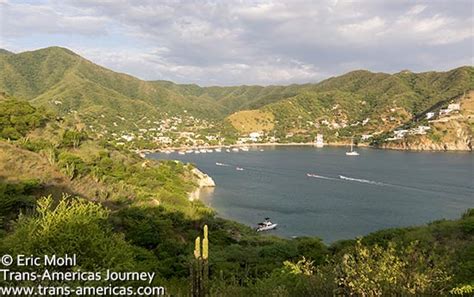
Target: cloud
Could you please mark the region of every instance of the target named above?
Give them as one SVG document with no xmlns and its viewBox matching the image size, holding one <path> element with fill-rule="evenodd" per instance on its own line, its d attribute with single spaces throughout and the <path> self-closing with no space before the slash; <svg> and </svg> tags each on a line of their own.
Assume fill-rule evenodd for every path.
<svg viewBox="0 0 474 297">
<path fill-rule="evenodd" d="M 1 10 L 2 44 L 8 44 L 17 49 L 29 49 L 40 46 L 63 45 L 77 51 L 93 61 L 113 69 L 148 79 L 165 79 L 188 83 L 193 82 L 206 85 L 215 84 L 260 84 L 310 82 L 358 68 L 367 68 L 371 70 L 395 72 L 405 68 L 416 71 L 441 70 L 458 66 L 458 61 L 469 61 L 472 55 L 473 24 L 472 5 L 468 0 L 445 3 L 441 1 L 412 2 L 400 1 L 305 1 L 301 0 L 273 1 L 260 0 L 224 1 L 208 1 L 96 0 L 50 0 L 30 3 L 3 1 Z"/>
</svg>

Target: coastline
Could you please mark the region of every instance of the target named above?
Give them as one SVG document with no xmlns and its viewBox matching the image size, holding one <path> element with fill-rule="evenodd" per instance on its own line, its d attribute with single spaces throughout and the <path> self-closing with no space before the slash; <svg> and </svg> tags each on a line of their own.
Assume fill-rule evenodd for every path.
<svg viewBox="0 0 474 297">
<path fill-rule="evenodd" d="M 315 142 L 309 142 L 299 143 L 295 142 L 287 143 L 270 143 L 255 143 L 243 144 L 221 145 L 195 146 L 189 146 L 173 147 L 150 149 L 139 149 L 135 151 L 139 154 L 154 153 L 163 153 L 167 151 L 179 151 L 188 150 L 205 149 L 228 148 L 251 147 L 293 146 L 315 146 Z M 366 143 L 359 143 L 354 147 L 359 147 L 376 149 L 387 150 L 407 151 L 414 152 L 467 152 L 471 153 L 473 150 L 457 149 L 451 149 L 453 148 L 445 149 L 435 149 L 417 148 L 412 146 L 408 147 L 404 146 L 372 146 Z M 350 143 L 334 142 L 336 143 L 325 143 L 323 147 L 350 147 Z"/>
<path fill-rule="evenodd" d="M 188 150 L 205 149 L 228 148 L 251 147 L 260 147 L 283 146 L 315 146 L 315 142 L 309 142 L 299 143 L 295 142 L 287 143 L 270 143 L 255 143 L 243 144 L 221 145 L 195 146 L 190 146 L 172 147 L 152 149 L 143 149 L 135 150 L 139 153 L 153 153 L 169 151 L 177 151 Z M 335 147 L 350 146 L 350 143 L 325 143 L 323 147 Z M 372 147 L 367 144 L 360 144 L 354 146 L 356 147 Z"/>
</svg>

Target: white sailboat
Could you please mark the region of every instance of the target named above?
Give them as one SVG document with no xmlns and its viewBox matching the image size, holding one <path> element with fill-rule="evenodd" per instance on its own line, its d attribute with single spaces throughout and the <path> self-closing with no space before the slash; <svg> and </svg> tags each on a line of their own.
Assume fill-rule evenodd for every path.
<svg viewBox="0 0 474 297">
<path fill-rule="evenodd" d="M 353 146 L 353 137 L 351 140 L 351 148 L 350 152 L 346 152 L 346 155 L 349 156 L 359 156 L 359 153 L 356 151 L 354 151 Z"/>
</svg>

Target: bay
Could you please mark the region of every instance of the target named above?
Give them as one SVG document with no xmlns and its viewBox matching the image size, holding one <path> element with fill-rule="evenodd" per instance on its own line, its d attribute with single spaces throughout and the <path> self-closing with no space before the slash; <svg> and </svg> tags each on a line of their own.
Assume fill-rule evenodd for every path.
<svg viewBox="0 0 474 297">
<path fill-rule="evenodd" d="M 267 216 L 280 225 L 270 233 L 287 237 L 302 236 L 318 236 L 328 243 L 343 239 L 349 239 L 382 229 L 424 224 L 434 220 L 459 218 L 468 208 L 474 208 L 474 159 L 472 153 L 456 152 L 414 152 L 357 148 L 361 156 L 353 157 L 345 155 L 346 148 L 338 147 L 317 148 L 306 146 L 276 146 L 272 147 L 253 147 L 247 152 L 220 152 L 180 155 L 176 153 L 166 154 L 150 154 L 148 158 L 165 159 L 174 159 L 193 164 L 213 178 L 216 183 L 215 189 L 202 192 L 200 199 L 217 211 L 219 216 L 253 226 Z"/>
</svg>

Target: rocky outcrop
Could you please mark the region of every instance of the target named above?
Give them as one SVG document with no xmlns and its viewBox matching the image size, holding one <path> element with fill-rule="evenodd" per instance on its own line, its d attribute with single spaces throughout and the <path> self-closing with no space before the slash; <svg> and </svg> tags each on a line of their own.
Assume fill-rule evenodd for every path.
<svg viewBox="0 0 474 297">
<path fill-rule="evenodd" d="M 193 173 L 196 179 L 196 181 L 198 185 L 198 187 L 215 187 L 215 183 L 213 179 L 208 175 L 204 173 L 197 168 L 193 168 L 195 169 L 192 169 L 192 173 Z"/>
<path fill-rule="evenodd" d="M 435 142 L 431 139 L 427 137 L 419 137 L 415 139 L 410 139 L 397 141 L 386 143 L 380 147 L 382 148 L 391 149 L 409 150 L 420 151 L 472 151 L 472 136 L 462 133 L 458 133 L 455 138 L 446 138 Z"/>
<path fill-rule="evenodd" d="M 214 187 L 216 186 L 214 180 L 208 175 L 204 173 L 197 168 L 193 168 L 191 171 L 193 174 L 196 183 L 198 187 L 194 191 L 189 193 L 188 197 L 190 201 L 198 200 L 200 196 L 202 187 L 203 188 L 207 188 Z"/>
<path fill-rule="evenodd" d="M 444 143 L 422 142 L 415 143 L 405 142 L 399 142 L 397 143 L 391 143 L 381 146 L 381 148 L 388 149 L 408 150 L 417 151 L 472 151 L 472 146 L 471 142 L 454 142 Z"/>
</svg>

